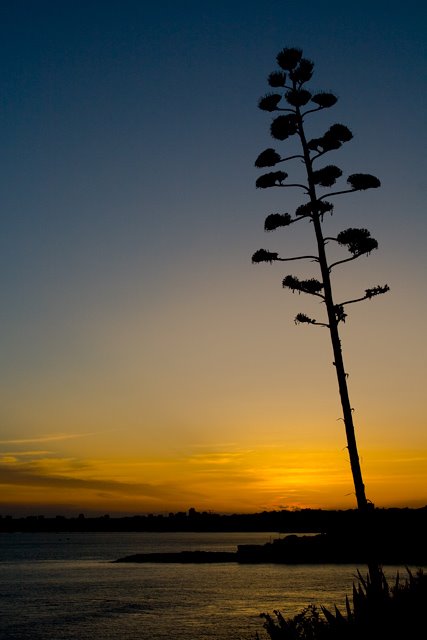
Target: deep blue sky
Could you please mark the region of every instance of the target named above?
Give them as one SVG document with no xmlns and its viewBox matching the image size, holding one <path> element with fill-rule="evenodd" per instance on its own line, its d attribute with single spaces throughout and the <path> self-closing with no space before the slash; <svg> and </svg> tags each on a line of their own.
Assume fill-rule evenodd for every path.
<svg viewBox="0 0 427 640">
<path fill-rule="evenodd" d="M 250 256 L 259 246 L 294 253 L 307 250 L 309 229 L 266 237 L 262 230 L 265 213 L 296 208 L 299 194 L 256 192 L 254 160 L 260 151 L 273 144 L 268 131 L 270 116 L 256 108 L 258 98 L 269 89 L 265 78 L 275 67 L 275 56 L 283 46 L 299 46 L 317 64 L 311 87 L 335 91 L 339 98 L 338 106 L 309 125 L 317 136 L 334 121 L 349 125 L 356 137 L 331 160 L 348 172 L 370 172 L 381 178 L 382 189 L 337 201 L 331 227 L 367 226 L 380 243 L 380 251 L 368 261 L 344 270 L 342 285 L 357 293 L 372 285 L 389 281 L 391 295 L 355 311 L 347 341 L 360 407 L 382 426 L 373 443 L 382 443 L 385 426 L 395 417 L 391 440 L 395 449 L 400 441 L 403 418 L 415 429 L 408 446 L 420 447 L 421 382 L 425 373 L 425 320 L 426 83 L 425 10 L 421 2 L 392 2 L 180 1 L 3 1 L 0 6 L 1 162 L 2 223 L 0 258 L 3 413 L 1 425 L 4 440 L 64 432 L 120 431 L 131 448 L 137 435 L 139 449 L 163 441 L 173 448 L 201 437 L 207 447 L 227 433 L 238 444 L 245 427 L 254 435 L 261 418 L 267 443 L 270 422 L 276 438 L 281 419 L 286 441 L 287 410 L 295 421 L 301 406 L 296 403 L 306 385 L 317 393 L 305 423 L 312 424 L 327 393 L 314 383 L 331 362 L 326 337 L 297 331 L 291 319 L 305 302 L 281 291 L 282 270 L 251 266 Z M 375 393 L 365 374 L 369 362 Z M 58 458 L 72 453 L 54 450 Z"/>
<path fill-rule="evenodd" d="M 420 3 L 381 2 L 349 4 L 334 2 L 158 2 L 17 2 L 1 3 L 2 158 L 3 228 L 2 272 L 7 275 L 7 291 L 38 286 L 37 298 L 44 297 L 50 278 L 75 277 L 86 268 L 88 279 L 105 273 L 105 282 L 135 261 L 135 276 L 141 262 L 158 274 L 185 261 L 188 253 L 200 252 L 210 262 L 230 259 L 230 244 L 245 246 L 250 220 L 242 214 L 252 199 L 250 166 L 260 147 L 269 146 L 268 121 L 255 108 L 256 100 L 265 90 L 264 76 L 274 67 L 274 56 L 283 45 L 298 45 L 317 62 L 315 81 L 320 88 L 333 88 L 342 99 L 333 116 L 349 124 L 357 137 L 349 152 L 353 164 L 363 170 L 379 173 L 386 188 L 380 197 L 383 203 L 401 196 L 402 218 L 411 210 L 411 224 L 418 224 L 413 205 L 421 200 L 425 187 L 424 157 L 425 59 L 423 10 Z"/>
</svg>

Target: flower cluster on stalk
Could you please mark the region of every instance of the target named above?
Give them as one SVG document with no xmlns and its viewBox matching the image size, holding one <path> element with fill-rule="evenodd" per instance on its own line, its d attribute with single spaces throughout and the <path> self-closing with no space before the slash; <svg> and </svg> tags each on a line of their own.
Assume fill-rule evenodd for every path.
<svg viewBox="0 0 427 640">
<path fill-rule="evenodd" d="M 381 185 L 379 179 L 369 174 L 353 173 L 346 178 L 346 185 L 335 191 L 331 191 L 343 175 L 341 168 L 333 164 L 318 167 L 317 163 L 325 154 L 339 149 L 354 137 L 348 126 L 341 123 L 332 124 L 323 135 L 309 139 L 305 138 L 304 124 L 307 117 L 313 113 L 333 107 L 337 101 L 337 95 L 324 91 L 311 92 L 305 85 L 312 77 L 314 68 L 313 62 L 304 57 L 301 48 L 284 48 L 276 57 L 280 69 L 269 73 L 268 84 L 275 91 L 266 94 L 259 100 L 258 106 L 261 110 L 276 114 L 270 125 L 270 133 L 273 139 L 282 143 L 295 136 L 300 140 L 302 152 L 284 157 L 274 148 L 267 148 L 259 154 L 255 161 L 256 168 L 271 167 L 297 159 L 302 160 L 306 168 L 307 184 L 289 184 L 286 171 L 274 171 L 260 175 L 256 181 L 256 187 L 262 189 L 277 187 L 289 188 L 296 187 L 303 188 L 309 199 L 297 208 L 293 217 L 288 213 L 273 213 L 266 216 L 264 228 L 267 232 L 305 219 L 320 225 L 326 213 L 332 214 L 334 207 L 329 198 L 346 193 L 377 188 Z M 328 274 L 338 265 L 368 254 L 377 248 L 378 244 L 367 229 L 348 228 L 332 238 L 321 238 L 326 256 L 326 244 L 331 241 L 346 249 L 351 256 L 327 265 Z M 325 283 L 313 278 L 304 280 L 288 275 L 283 280 L 283 286 L 299 292 L 319 296 L 326 301 L 323 291 Z M 378 285 L 366 290 L 364 296 L 334 305 L 334 311 L 329 312 L 336 323 L 345 321 L 344 305 L 373 297 L 389 290 L 388 285 Z M 318 256 L 301 256 L 281 258 L 278 254 L 261 248 L 252 255 L 253 263 L 306 259 L 321 263 L 320 250 Z M 298 323 L 329 325 L 315 321 L 304 314 L 298 314 L 294 321 Z M 316 195 L 316 186 L 329 191 L 320 195 Z"/>
</svg>

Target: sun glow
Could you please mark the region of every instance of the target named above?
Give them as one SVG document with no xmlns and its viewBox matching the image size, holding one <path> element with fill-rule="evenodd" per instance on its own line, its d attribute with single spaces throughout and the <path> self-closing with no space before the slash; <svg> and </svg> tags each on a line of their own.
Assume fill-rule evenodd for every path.
<svg viewBox="0 0 427 640">
<path fill-rule="evenodd" d="M 229 443 L 227 447 L 199 445 L 186 454 L 165 456 L 155 452 L 138 457 L 116 458 L 111 457 L 85 458 L 59 456 L 42 450 L 26 450 L 4 453 L 0 460 L 0 482 L 5 489 L 1 510 L 30 508 L 41 511 L 137 513 L 179 511 L 194 505 L 200 510 L 212 510 L 220 512 L 252 512 L 290 508 L 353 508 L 354 498 L 350 470 L 345 451 L 333 449 L 289 449 L 268 446 L 243 449 Z M 423 506 L 427 497 L 423 489 L 427 484 L 426 470 L 427 451 L 373 451 L 365 452 L 364 468 L 369 497 L 379 506 L 404 505 L 407 494 L 414 496 L 412 506 Z"/>
</svg>

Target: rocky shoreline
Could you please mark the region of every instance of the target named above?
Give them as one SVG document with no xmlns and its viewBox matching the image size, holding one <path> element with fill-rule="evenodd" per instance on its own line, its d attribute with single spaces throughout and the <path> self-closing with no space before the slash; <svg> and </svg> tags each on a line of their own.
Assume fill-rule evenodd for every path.
<svg viewBox="0 0 427 640">
<path fill-rule="evenodd" d="M 117 559 L 115 563 L 224 563 L 231 562 L 245 564 L 261 564 L 265 563 L 288 564 L 366 564 L 366 558 L 373 553 L 377 561 L 383 565 L 406 565 L 427 566 L 427 557 L 426 546 L 423 540 L 415 535 L 408 539 L 397 538 L 391 535 L 381 540 L 370 540 L 363 545 L 359 537 L 352 538 L 328 534 L 319 534 L 310 536 L 289 535 L 285 537 L 263 545 L 238 545 L 236 552 L 192 551 L 149 553 L 140 553 Z"/>
</svg>

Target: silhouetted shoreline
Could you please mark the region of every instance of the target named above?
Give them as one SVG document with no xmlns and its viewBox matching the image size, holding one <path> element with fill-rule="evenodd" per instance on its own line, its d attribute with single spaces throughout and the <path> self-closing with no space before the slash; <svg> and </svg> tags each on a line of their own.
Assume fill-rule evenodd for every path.
<svg viewBox="0 0 427 640">
<path fill-rule="evenodd" d="M 183 549 L 179 552 L 169 553 L 138 553 L 111 561 L 141 563 L 150 562 L 205 563 L 231 562 L 246 563 L 323 564 L 364 564 L 368 556 L 373 553 L 380 564 L 387 564 L 427 566 L 427 507 L 416 509 L 405 508 L 373 509 L 369 514 L 369 522 L 363 519 L 358 509 L 340 510 L 304 509 L 297 511 L 284 510 L 251 514 L 239 514 L 227 515 L 205 512 L 201 513 L 192 508 L 185 512 L 172 513 L 168 515 L 137 515 L 130 517 L 111 517 L 107 514 L 101 517 L 86 517 L 82 514 L 75 518 L 33 516 L 22 518 L 0 517 L 0 533 L 25 533 L 48 532 L 52 533 L 131 532 L 169 533 L 174 532 L 194 533 L 201 532 L 221 533 L 228 532 L 275 532 L 287 535 L 262 545 L 238 545 L 235 552 L 200 551 Z"/>
<path fill-rule="evenodd" d="M 226 515 L 208 512 L 199 512 L 192 508 L 187 512 L 171 513 L 167 515 L 138 515 L 126 517 L 114 517 L 107 514 L 100 517 L 85 517 L 83 513 L 76 517 L 67 517 L 59 515 L 55 517 L 46 517 L 39 515 L 15 518 L 8 516 L 0 516 L 0 532 L 145 532 L 240 532 L 319 533 L 335 532 L 339 534 L 353 531 L 359 526 L 360 514 L 356 509 L 340 510 L 306 509 L 295 511 L 282 510 L 249 514 L 236 514 Z M 417 509 L 405 508 L 373 509 L 371 517 L 373 527 L 378 531 L 398 534 L 406 537 L 406 532 L 420 532 L 427 533 L 427 506 Z"/>
<path fill-rule="evenodd" d="M 400 532 L 390 532 L 387 536 L 377 533 L 374 539 L 370 538 L 368 543 L 364 543 L 356 533 L 343 532 L 340 534 L 290 535 L 262 545 L 238 545 L 236 552 L 190 551 L 155 553 L 139 553 L 124 557 L 114 561 L 120 563 L 215 563 L 232 562 L 244 564 L 366 564 L 366 560 L 374 547 L 376 560 L 383 565 L 408 565 L 427 566 L 427 556 L 424 532 L 408 533 L 404 535 Z"/>
</svg>

